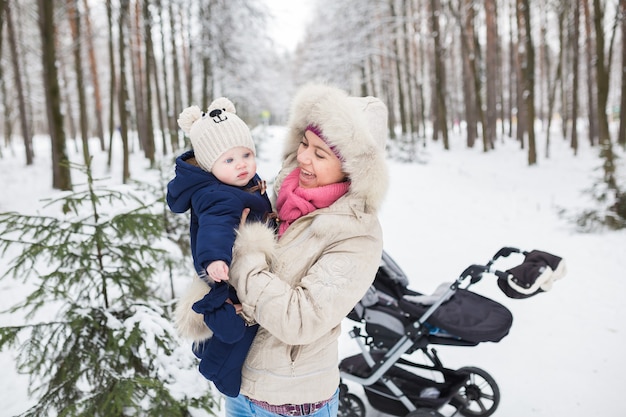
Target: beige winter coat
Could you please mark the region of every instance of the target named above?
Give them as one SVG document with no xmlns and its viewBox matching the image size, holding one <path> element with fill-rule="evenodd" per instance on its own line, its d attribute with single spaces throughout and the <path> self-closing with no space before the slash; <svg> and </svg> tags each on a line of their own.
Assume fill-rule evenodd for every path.
<svg viewBox="0 0 626 417">
<path fill-rule="evenodd" d="M 371 285 L 380 261 L 382 250 L 382 232 L 376 216 L 364 212 L 362 201 L 345 198 L 329 208 L 319 210 L 294 222 L 285 233 L 278 244 L 273 243 L 260 224 L 244 227 L 235 243 L 234 259 L 231 279 L 242 303 L 245 316 L 261 325 L 244 365 L 241 392 L 249 397 L 275 404 L 297 404 L 314 402 L 330 398 L 338 386 L 338 337 L 341 331 L 340 323 Z"/>
<path fill-rule="evenodd" d="M 338 360 L 338 338 L 341 332 L 341 321 L 361 298 L 372 283 L 379 265 L 383 247 L 382 232 L 376 213 L 388 184 L 382 144 L 386 130 L 386 110 L 380 101 L 372 98 L 352 99 L 338 90 L 323 86 L 306 86 L 295 98 L 289 125 L 290 130 L 285 151 L 285 162 L 276 182 L 277 191 L 285 176 L 297 166 L 295 155 L 305 127 L 310 123 L 317 124 L 344 158 L 343 168 L 352 181 L 349 192 L 329 207 L 317 210 L 293 222 L 278 242 L 272 232 L 260 224 L 249 224 L 241 228 L 235 244 L 230 275 L 242 304 L 244 317 L 261 325 L 243 367 L 241 393 L 254 399 L 276 404 L 299 404 L 319 401 L 330 398 L 338 387 L 339 379 Z M 370 125 L 377 122 L 383 125 L 376 132 Z"/>
</svg>

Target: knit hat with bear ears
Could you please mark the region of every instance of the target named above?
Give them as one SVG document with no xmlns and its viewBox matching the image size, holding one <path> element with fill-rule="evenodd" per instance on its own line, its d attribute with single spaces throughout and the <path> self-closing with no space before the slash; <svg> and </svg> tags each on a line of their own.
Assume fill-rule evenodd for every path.
<svg viewBox="0 0 626 417">
<path fill-rule="evenodd" d="M 179 126 L 190 137 L 196 160 L 201 168 L 209 172 L 218 158 L 225 152 L 232 148 L 241 146 L 249 149 L 256 155 L 255 145 L 249 127 L 237 115 L 233 103 L 225 97 L 220 97 L 212 102 L 204 114 L 198 106 L 190 106 L 181 112 L 177 121 Z"/>
</svg>

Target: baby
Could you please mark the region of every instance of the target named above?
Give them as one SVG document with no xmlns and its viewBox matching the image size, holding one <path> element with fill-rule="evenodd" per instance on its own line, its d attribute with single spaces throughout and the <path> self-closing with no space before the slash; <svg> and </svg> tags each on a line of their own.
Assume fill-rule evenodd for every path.
<svg viewBox="0 0 626 417">
<path fill-rule="evenodd" d="M 200 371 L 207 379 L 212 380 L 220 391 L 227 395 L 237 395 L 239 391 L 241 365 L 258 326 L 249 326 L 239 317 L 233 304 L 238 304 L 236 293 L 227 283 L 229 267 L 232 259 L 232 248 L 243 210 L 249 208 L 248 220 L 267 221 L 271 218 L 272 208 L 263 183 L 256 173 L 255 145 L 248 127 L 236 114 L 234 105 L 225 97 L 214 100 L 204 114 L 197 105 L 189 107 L 180 114 L 178 123 L 182 130 L 189 136 L 193 150 L 184 153 L 176 159 L 175 177 L 169 182 L 167 189 L 167 202 L 171 210 L 177 214 L 191 210 L 190 227 L 190 239 L 192 256 L 196 273 L 207 285 L 208 294 L 201 300 L 196 300 L 192 307 L 195 312 L 203 315 L 203 321 L 212 332 L 212 339 L 193 349 L 201 360 Z"/>
</svg>

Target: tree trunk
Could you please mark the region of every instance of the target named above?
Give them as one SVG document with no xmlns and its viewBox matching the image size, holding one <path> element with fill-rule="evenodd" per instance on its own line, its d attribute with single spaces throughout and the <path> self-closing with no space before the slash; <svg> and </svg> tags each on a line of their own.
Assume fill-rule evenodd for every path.
<svg viewBox="0 0 626 417">
<path fill-rule="evenodd" d="M 56 55 L 54 13 L 54 2 L 50 0 L 38 0 L 39 21 L 42 46 L 43 82 L 48 120 L 49 132 L 51 139 L 53 184 L 53 188 L 61 190 L 72 190 L 71 176 L 66 149 L 66 139 L 63 127 L 63 117 L 60 102 L 60 91 L 56 63 Z"/>
<path fill-rule="evenodd" d="M 517 0 L 518 31 L 520 39 L 520 43 L 524 45 L 520 52 L 520 61 L 522 72 L 522 78 L 524 102 L 525 115 L 527 122 L 528 150 L 528 164 L 533 165 L 537 163 L 534 122 L 535 118 L 534 95 L 534 78 L 535 66 L 534 49 L 530 26 L 530 7 L 529 0 Z"/>
<path fill-rule="evenodd" d="M 415 97 L 417 90 L 414 85 L 414 79 L 413 75 L 416 71 L 413 59 L 414 43 L 411 23 L 407 18 L 403 25 L 404 32 L 403 39 L 405 61 L 404 70 L 404 80 L 407 90 L 407 98 L 408 104 L 407 109 L 408 123 L 408 127 L 411 137 L 411 147 L 412 151 L 417 152 L 418 133 L 417 116 L 417 101 Z M 410 0 L 403 0 L 403 14 L 406 16 L 412 16 L 415 14 Z M 376 94 L 371 90 L 364 94 Z"/>
<path fill-rule="evenodd" d="M 574 155 L 577 155 L 578 147 L 578 126 L 577 122 L 578 116 L 578 106 L 579 66 L 578 62 L 580 54 L 579 42 L 580 32 L 580 15 L 579 17 L 580 9 L 580 1 L 576 0 L 574 10 L 573 38 L 572 41 L 573 52 L 572 67 L 572 98 L 571 103 L 572 107 L 571 111 L 572 119 L 572 127 L 570 147 L 573 149 Z"/>
<path fill-rule="evenodd" d="M 597 143 L 598 133 L 598 129 L 596 120 L 597 116 L 596 111 L 596 95 L 594 92 L 594 85 L 596 85 L 594 69 L 594 44 L 593 33 L 591 29 L 591 24 L 592 20 L 589 5 L 589 0 L 581 0 L 582 2 L 585 18 L 585 37 L 586 41 L 585 44 L 587 76 L 588 117 L 589 129 L 589 141 L 592 147 Z"/>
<path fill-rule="evenodd" d="M 96 125 L 96 134 L 99 139 L 100 144 L 100 148 L 103 152 L 106 148 L 104 138 L 104 130 L 102 116 L 102 102 L 99 77 L 98 72 L 98 66 L 95 54 L 95 49 L 93 41 L 93 37 L 94 37 L 92 28 L 88 0 L 83 0 L 83 4 L 86 29 L 86 38 L 88 50 L 89 64 L 93 88 Z"/>
<path fill-rule="evenodd" d="M 66 138 L 69 134 L 69 138 L 74 146 L 75 152 L 78 154 L 79 150 L 77 142 L 78 134 L 74 117 L 73 104 L 75 101 L 70 97 L 70 93 L 76 89 L 70 86 L 69 77 L 67 74 L 67 66 L 64 61 L 65 56 L 60 56 L 58 59 L 57 65 L 60 78 L 59 80 L 62 93 L 64 109 L 62 107 L 63 114 L 66 116 L 64 122 L 64 127 L 66 130 Z M 54 41 L 56 42 L 57 50 L 61 49 L 58 38 Z"/>
<path fill-rule="evenodd" d="M 11 3 L 7 2 L 4 9 L 6 14 L 7 30 L 11 55 L 11 59 L 14 75 L 16 92 L 18 96 L 19 114 L 22 135 L 25 149 L 26 165 L 33 165 L 34 152 L 32 146 L 32 135 L 27 118 L 26 105 L 26 101 L 22 78 L 22 69 L 20 64 L 16 36 L 11 9 Z"/>
<path fill-rule="evenodd" d="M 519 124 L 518 87 L 518 72 L 517 45 L 513 32 L 515 27 L 514 23 L 515 19 L 514 14 L 516 13 L 510 11 L 508 14 L 509 40 L 508 50 L 509 72 L 508 82 L 509 92 L 509 99 L 507 105 L 507 110 L 509 122 L 509 129 L 505 134 L 510 137 L 513 137 L 513 133 L 514 127 L 517 131 L 517 124 Z M 518 108 L 517 112 L 513 109 Z"/>
<path fill-rule="evenodd" d="M 435 99 L 437 114 L 436 119 L 437 121 L 436 126 L 433 127 L 435 131 L 441 131 L 443 138 L 443 145 L 446 150 L 450 149 L 449 142 L 447 124 L 447 116 L 445 100 L 445 71 L 443 59 L 443 50 L 441 44 L 441 37 L 439 19 L 441 13 L 441 9 L 439 4 L 439 0 L 430 0 L 431 12 L 431 23 L 434 45 L 435 77 Z"/>
<path fill-rule="evenodd" d="M 18 48 L 19 60 L 21 68 L 29 68 L 30 62 L 30 55 L 29 51 L 30 47 L 23 47 L 24 42 L 21 41 L 32 34 L 32 30 L 28 26 L 26 19 L 29 14 L 29 9 L 23 2 L 15 2 L 13 3 L 21 5 L 13 10 L 16 12 L 14 23 L 16 32 L 15 32 L 19 47 Z M 36 101 L 31 86 L 32 82 L 30 76 L 23 76 L 23 88 L 25 100 L 26 118 L 29 124 L 29 130 L 33 136 L 36 132 L 35 125 L 36 122 L 33 107 L 33 105 Z M 35 157 L 35 150 L 32 146 L 31 140 L 31 148 Z"/>
<path fill-rule="evenodd" d="M 501 72 L 500 70 L 501 66 L 499 62 L 499 41 L 497 21 L 497 4 L 496 0 L 485 0 L 486 24 L 487 33 L 486 48 L 486 107 L 485 124 L 484 128 L 489 145 L 493 150 L 496 139 L 498 113 L 497 102 L 497 90 L 498 82 Z"/>
<path fill-rule="evenodd" d="M 154 168 L 154 123 L 152 120 L 152 90 L 151 86 L 152 70 L 150 66 L 150 61 L 152 61 L 152 25 L 150 19 L 150 5 L 148 1 L 144 1 L 142 6 L 143 16 L 145 61 L 146 74 L 144 78 L 145 82 L 146 96 L 146 103 L 147 107 L 145 111 L 146 117 L 146 136 L 144 152 L 150 162 L 150 166 Z"/>
<path fill-rule="evenodd" d="M 10 143 L 10 139 L 12 135 L 13 128 L 12 119 L 12 114 L 10 110 L 10 106 L 8 102 L 7 88 L 6 87 L 5 78 L 2 76 L 4 71 L 2 67 L 2 63 L 0 61 L 0 93 L 2 96 L 2 106 L 6 110 L 3 115 L 3 127 L 4 139 L 2 142 L 4 147 L 8 147 Z M 4 156 L 1 150 L 3 146 L 0 146 L 0 158 L 3 158 Z"/>
<path fill-rule="evenodd" d="M 158 129 L 161 133 L 161 151 L 164 155 L 168 153 L 168 143 L 167 139 L 168 123 L 166 112 L 164 110 L 163 97 L 161 92 L 160 79 L 157 61 L 156 61 L 154 50 L 151 54 L 151 64 L 154 84 L 156 99 L 156 104 L 158 115 Z"/>
<path fill-rule="evenodd" d="M 622 147 L 626 149 L 626 1 L 620 1 L 620 9 L 622 18 L 621 21 L 622 46 L 621 57 L 622 66 L 621 81 L 621 92 L 620 115 L 620 122 L 618 142 Z"/>
<path fill-rule="evenodd" d="M 89 165 L 90 161 L 90 156 L 88 138 L 88 122 L 87 122 L 85 90 L 83 75 L 81 49 L 80 22 L 80 15 L 78 11 L 78 0 L 67 0 L 66 3 L 72 36 L 73 41 L 74 67 L 76 75 L 76 87 L 78 96 L 79 108 L 79 122 L 82 144 L 82 150 L 85 166 Z"/>
<path fill-rule="evenodd" d="M 10 119 L 10 112 L 8 107 L 5 81 L 4 76 L 4 68 L 3 63 L 0 59 L 0 93 L 2 96 L 2 107 L 5 111 L 3 123 L 4 129 L 4 145 L 8 144 L 12 129 Z M 5 14 L 4 11 L 7 0 L 0 0 L 0 57 L 2 57 L 4 18 Z M 0 158 L 3 158 L 2 147 L 0 143 Z"/>
<path fill-rule="evenodd" d="M 116 87 L 117 83 L 115 65 L 114 40 L 114 32 L 111 0 L 106 0 L 107 16 L 108 38 L 109 74 L 110 79 L 109 98 L 109 140 L 107 165 L 110 169 L 112 163 L 113 141 L 115 130 L 115 119 Z"/>
<path fill-rule="evenodd" d="M 610 132 L 606 107 L 608 102 L 609 86 L 609 67 L 606 63 L 605 52 L 605 42 L 603 22 L 604 20 L 604 13 L 599 0 L 593 0 L 594 20 L 593 18 L 596 42 L 596 59 L 595 61 L 597 97 L 597 113 L 599 132 L 599 137 L 600 143 L 611 142 Z"/>
<path fill-rule="evenodd" d="M 129 45 L 130 71 L 134 103 L 134 117 L 135 127 L 138 137 L 138 141 L 141 149 L 145 152 L 146 140 L 146 126 L 144 88 L 144 66 L 143 57 L 141 51 L 142 47 L 141 32 L 141 11 L 139 2 L 135 2 L 132 14 L 132 19 L 129 23 Z"/>
<path fill-rule="evenodd" d="M 527 117 L 524 102 L 524 77 L 522 68 L 523 62 L 520 50 L 523 49 L 523 41 L 522 37 L 519 33 L 520 29 L 518 28 L 518 34 L 516 38 L 514 36 L 514 44 L 512 50 L 516 52 L 513 54 L 514 64 L 515 82 L 514 86 L 515 92 L 515 108 L 517 109 L 516 138 L 518 140 L 521 149 L 526 149 L 525 141 L 527 122 Z M 512 7 L 514 20 L 511 22 L 513 31 L 513 24 L 517 27 L 519 27 L 519 17 L 518 4 L 519 0 L 515 0 L 515 7 Z"/>
<path fill-rule="evenodd" d="M 470 36 L 466 39 L 471 42 L 471 48 L 472 52 L 470 62 L 470 68 L 472 72 L 474 82 L 475 102 L 478 119 L 482 135 L 483 151 L 486 152 L 490 149 L 493 149 L 493 142 L 489 140 L 487 135 L 485 115 L 481 90 L 482 90 L 481 71 L 481 54 L 480 45 L 475 28 L 475 12 L 473 7 L 470 7 L 471 13 L 471 25 L 467 26 L 470 28 Z"/>
<path fill-rule="evenodd" d="M 459 25 L 460 46 L 462 63 L 462 89 L 464 98 L 464 102 L 466 129 L 466 146 L 473 149 L 478 133 L 478 127 L 476 103 L 472 65 L 472 61 L 470 57 L 472 53 L 466 38 L 473 37 L 473 33 L 466 32 L 473 32 L 473 19 L 471 16 L 474 14 L 467 12 L 465 22 L 461 22 L 461 17 L 457 16 L 457 21 Z M 467 10 L 467 4 L 460 7 L 460 9 Z"/>
<path fill-rule="evenodd" d="M 561 105 L 561 129 L 563 138 L 567 138 L 568 129 L 571 119 L 571 78 L 567 71 L 572 58 L 572 38 L 571 31 L 573 24 L 569 18 L 571 7 L 570 2 L 561 1 L 558 7 L 558 21 L 560 37 L 561 47 L 559 51 L 561 66 L 561 77 L 559 83 L 560 87 Z"/>
<path fill-rule="evenodd" d="M 547 112 L 548 112 L 546 133 L 545 156 L 548 159 L 550 155 L 550 133 L 552 122 L 552 116 L 556 95 L 556 90 L 562 77 L 563 57 L 560 57 L 557 66 L 556 73 L 552 82 L 552 85 L 549 86 L 548 107 Z M 563 49 L 560 49 L 560 53 L 562 53 Z M 565 121 L 562 123 L 566 123 Z"/>
<path fill-rule="evenodd" d="M 4 22 L 5 12 L 4 14 L 6 3 L 7 5 L 8 0 L 0 0 L 0 57 L 2 57 L 3 43 L 3 37 L 4 31 L 3 33 Z M 2 79 L 1 75 L 2 75 L 0 72 L 0 79 Z"/>
<path fill-rule="evenodd" d="M 211 83 L 213 74 L 212 73 L 212 60 L 209 51 L 202 49 L 201 56 L 201 71 L 202 75 L 201 82 L 202 89 L 201 96 L 202 109 L 206 109 L 210 103 L 210 100 L 213 95 L 213 91 Z M 212 16 L 212 8 L 211 7 L 214 3 L 211 1 L 207 7 L 202 7 L 200 12 L 201 16 L 202 33 L 201 35 L 204 44 L 211 44 L 211 36 L 209 26 Z"/>
<path fill-rule="evenodd" d="M 163 14 L 163 8 L 161 4 L 161 0 L 157 0 L 156 5 L 159 11 L 159 21 L 161 21 L 161 50 L 163 51 L 162 55 L 163 79 L 163 90 L 165 101 L 165 115 L 167 118 L 167 124 L 170 137 L 170 143 L 174 152 L 178 149 L 178 129 L 176 126 L 176 119 L 178 115 L 174 115 L 173 105 L 169 95 L 169 84 L 167 78 L 168 70 L 167 57 L 165 45 L 165 34 L 164 32 L 165 28 Z M 205 7 L 201 7 L 202 11 Z M 208 105 L 203 107 L 206 109 Z M 212 3 L 209 3 L 209 8 Z"/>
<path fill-rule="evenodd" d="M 189 23 L 190 17 L 190 8 L 185 8 L 186 12 L 186 17 L 188 20 L 187 24 L 182 23 L 182 27 L 186 27 L 187 32 L 184 38 L 187 45 L 185 45 L 185 41 L 183 41 L 183 49 L 184 69 L 186 84 L 186 97 L 187 103 L 195 103 L 193 96 L 194 72 L 195 71 L 193 55 L 196 48 L 192 38 L 191 29 L 192 25 Z M 181 12 L 181 22 L 183 18 Z"/>
<path fill-rule="evenodd" d="M 551 77 L 551 65 L 550 52 L 544 36 L 542 39 L 542 50 L 544 50 L 544 57 L 545 71 L 544 75 L 546 82 L 546 87 L 548 91 L 547 124 L 546 132 L 545 155 L 546 159 L 550 157 L 550 144 L 551 130 L 557 87 L 559 85 L 564 86 L 562 79 L 562 69 L 566 60 L 565 55 L 565 51 L 567 47 L 565 40 L 565 28 L 564 26 L 566 14 L 566 8 L 561 8 L 558 13 L 559 43 L 560 45 L 557 66 L 553 80 Z M 562 116 L 562 124 L 567 125 L 567 120 L 566 116 Z M 561 97 L 566 96 L 564 87 L 561 91 Z"/>
<path fill-rule="evenodd" d="M 182 102 L 181 95 L 182 85 L 180 79 L 180 69 L 178 55 L 176 23 L 173 2 L 169 2 L 170 27 L 172 63 L 173 83 L 173 94 L 172 115 L 173 123 L 172 139 L 177 140 L 173 149 L 178 149 L 178 130 L 175 123 L 178 116 L 182 110 Z"/>
<path fill-rule="evenodd" d="M 126 69 L 125 50 L 126 50 L 124 41 L 127 39 L 127 32 L 125 19 L 129 11 L 129 0 L 120 0 L 120 10 L 118 26 L 118 36 L 119 42 L 118 46 L 119 64 L 119 81 L 118 104 L 118 109 L 120 120 L 120 133 L 122 140 L 123 163 L 122 172 L 122 181 L 125 185 L 130 178 L 129 163 L 129 151 L 128 128 L 128 111 L 127 107 L 128 103 L 128 95 L 126 77 L 125 73 Z"/>
<path fill-rule="evenodd" d="M 425 42 L 423 36 L 416 36 L 416 45 L 414 49 L 414 59 L 416 67 L 413 77 L 413 84 L 416 90 L 416 109 L 415 116 L 418 120 L 417 123 L 418 127 L 417 129 L 418 137 L 425 138 L 426 132 L 426 122 L 425 109 L 426 107 L 424 95 L 424 80 L 426 79 L 425 51 Z M 415 4 L 413 6 L 414 12 L 416 16 L 413 23 L 413 30 L 415 34 L 419 34 L 421 26 L 422 16 L 427 16 L 418 0 L 414 0 Z M 390 132 L 394 129 L 390 128 Z M 425 145 L 425 141 L 422 143 Z"/>
<path fill-rule="evenodd" d="M 402 24 L 399 24 L 399 19 L 394 7 L 395 0 L 388 0 L 391 21 L 394 22 L 395 29 L 393 33 L 393 40 L 392 44 L 393 46 L 392 54 L 395 58 L 394 61 L 394 68 L 396 79 L 396 84 L 398 92 L 398 104 L 399 108 L 400 124 L 402 135 L 402 142 L 406 138 L 407 132 L 407 115 L 405 107 L 406 103 L 405 90 L 405 84 L 403 80 L 401 68 L 403 63 L 400 54 L 400 49 L 398 45 L 402 40 L 401 29 Z"/>
<path fill-rule="evenodd" d="M 145 88 L 147 108 L 145 115 L 146 133 L 144 153 L 149 160 L 152 168 L 155 164 L 155 145 L 153 116 L 153 104 L 151 84 L 152 74 L 153 69 L 151 64 L 154 60 L 153 45 L 151 33 L 152 22 L 149 5 L 149 1 L 145 0 L 142 7 L 144 30 L 145 68 Z"/>
<path fill-rule="evenodd" d="M 604 159 L 604 180 L 607 186 L 611 190 L 618 190 L 615 174 L 615 156 L 613 152 L 608 120 L 606 109 L 609 91 L 609 83 L 610 65 L 605 62 L 605 43 L 603 22 L 604 20 L 604 13 L 599 0 L 593 0 L 593 6 L 594 18 L 593 18 L 596 40 L 596 63 L 595 67 L 596 75 L 597 107 L 599 142 L 602 147 L 602 155 Z"/>
<path fill-rule="evenodd" d="M 154 166 L 155 159 L 154 146 L 154 136 L 151 115 L 151 92 L 148 93 L 151 78 L 149 64 L 147 60 L 149 58 L 146 46 L 146 40 L 142 39 L 142 35 L 147 35 L 150 29 L 146 28 L 147 22 L 144 21 L 144 14 L 150 4 L 147 0 L 143 2 L 135 2 L 135 9 L 133 13 L 134 18 L 132 28 L 134 42 L 131 42 L 131 49 L 130 53 L 132 65 L 132 72 L 134 92 L 136 124 L 140 145 L 145 157 L 150 161 L 150 166 Z"/>
</svg>

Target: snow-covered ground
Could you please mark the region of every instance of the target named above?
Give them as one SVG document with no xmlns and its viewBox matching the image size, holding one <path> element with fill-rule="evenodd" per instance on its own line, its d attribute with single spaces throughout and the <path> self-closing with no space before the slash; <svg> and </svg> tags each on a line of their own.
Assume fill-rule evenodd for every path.
<svg viewBox="0 0 626 417">
<path fill-rule="evenodd" d="M 623 347 L 626 343 L 626 303 L 621 299 L 626 291 L 626 231 L 579 233 L 557 213 L 562 209 L 573 211 L 591 205 L 589 197 L 581 192 L 599 177 L 597 150 L 589 150 L 584 142 L 578 156 L 573 156 L 567 144 L 553 135 L 550 160 L 542 157 L 544 144 L 539 143 L 539 164 L 527 167 L 525 154 L 513 140 L 498 143 L 496 152 L 483 153 L 480 148 L 466 150 L 463 137 L 452 137 L 451 151 L 444 151 L 440 143 L 431 143 L 419 152 L 420 163 L 389 162 L 391 184 L 381 216 L 385 237 L 385 249 L 408 275 L 411 288 L 426 293 L 433 291 L 441 282 L 454 280 L 469 264 L 487 262 L 501 246 L 514 246 L 524 250 L 538 249 L 551 252 L 566 259 L 568 274 L 550 291 L 525 300 L 510 299 L 501 293 L 493 279 L 485 279 L 473 287 L 475 291 L 504 304 L 514 314 L 514 322 L 509 335 L 498 343 L 484 343 L 474 347 L 439 347 L 438 352 L 446 367 L 476 366 L 487 370 L 499 384 L 502 398 L 496 417 L 578 417 L 589 416 L 620 417 L 624 415 L 620 399 L 624 387 L 621 376 L 626 370 Z M 26 168 L 21 149 L 2 149 L 4 158 L 0 160 L 1 193 L 0 212 L 12 210 L 32 213 L 40 204 L 39 199 L 52 195 L 48 151 L 49 139 L 36 137 L 37 164 Z M 27 409 L 32 402 L 27 396 L 27 377 L 16 373 L 13 365 L 16 352 L 0 352 L 0 399 L 0 417 L 13 416 Z M 269 180 L 276 174 L 283 127 L 269 127 L 255 133 L 267 138 L 259 147 L 259 174 Z M 0 309 L 6 308 L 25 295 L 22 285 L 10 280 L 0 281 Z M 341 340 L 342 356 L 356 352 L 356 344 L 346 334 Z M 131 166 L 132 175 L 140 179 L 147 163 L 138 156 Z M 0 316 L 0 325 L 18 322 L 21 317 Z M 96 155 L 96 167 L 105 160 L 105 155 Z M 5 269 L 7 259 L 0 259 L 0 272 Z M 384 415 L 370 409 L 367 417 Z M 619 167 L 623 175 L 626 167 L 622 157 Z M 353 324 L 346 319 L 345 330 L 349 330 Z M 72 150 L 75 160 L 80 161 L 80 154 Z M 357 386 L 354 393 L 363 395 Z"/>
</svg>

